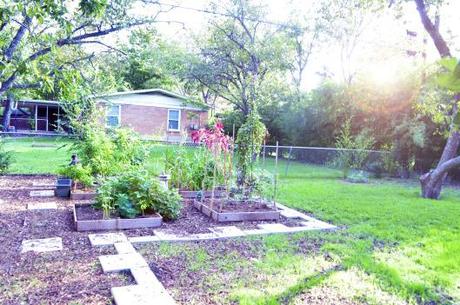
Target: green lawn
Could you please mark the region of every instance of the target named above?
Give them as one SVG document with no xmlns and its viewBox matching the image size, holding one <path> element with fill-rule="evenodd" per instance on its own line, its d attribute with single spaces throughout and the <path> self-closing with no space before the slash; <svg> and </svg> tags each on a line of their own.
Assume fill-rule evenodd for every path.
<svg viewBox="0 0 460 305">
<path fill-rule="evenodd" d="M 31 138 L 8 138 L 5 140 L 6 144 L 6 150 L 12 152 L 13 162 L 8 172 L 18 174 L 27 174 L 50 173 L 55 174 L 60 166 L 64 165 L 70 162 L 70 155 L 68 148 L 70 141 L 64 138 L 42 138 L 35 137 Z"/>
<path fill-rule="evenodd" d="M 56 174 L 60 166 L 65 165 L 69 163 L 72 152 L 70 147 L 71 141 L 66 138 L 41 138 L 36 137 L 32 138 L 7 138 L 5 141 L 6 150 L 11 152 L 13 157 L 13 161 L 11 166 L 9 172 L 13 174 L 36 174 L 40 173 L 47 174 Z M 146 167 L 154 172 L 159 173 L 164 170 L 163 161 L 163 156 L 166 150 L 174 149 L 174 146 L 157 145 L 153 144 L 149 146 L 150 153 L 147 160 Z"/>
<path fill-rule="evenodd" d="M 220 304 L 235 302 L 242 304 L 300 304 L 318 294 L 339 300 L 331 303 L 340 304 L 344 300 L 360 304 L 460 304 L 460 190 L 446 188 L 440 201 L 419 198 L 419 185 L 414 181 L 382 180 L 372 180 L 367 184 L 350 184 L 340 179 L 340 171 L 295 163 L 291 164 L 288 175 L 284 175 L 284 163 L 280 163 L 278 201 L 312 214 L 318 218 L 341 227 L 333 232 L 315 232 L 301 233 L 291 236 L 281 235 L 258 238 L 248 242 L 258 242 L 261 246 L 255 250 L 254 259 L 248 260 L 240 251 L 216 254 L 191 244 L 180 244 L 152 249 L 148 248 L 141 249 L 145 255 L 155 253 L 155 258 L 182 256 L 186 253 L 193 253 L 186 260 L 189 272 L 196 272 L 202 268 L 209 271 L 203 276 L 204 286 Z M 7 149 L 14 150 L 15 160 L 11 172 L 24 173 L 55 172 L 58 166 L 68 159 L 69 152 L 55 147 L 34 147 L 38 144 L 53 143 L 58 146 L 66 142 L 62 140 L 16 140 L 8 140 Z M 147 166 L 157 171 L 162 170 L 162 155 L 167 147 L 154 145 L 151 149 L 151 155 Z M 305 252 L 305 245 L 318 245 L 318 251 Z M 264 167 L 272 172 L 275 164 L 268 160 Z M 231 298 L 220 299 L 222 290 L 226 291 Z M 209 264 L 215 267 L 208 270 Z"/>
</svg>

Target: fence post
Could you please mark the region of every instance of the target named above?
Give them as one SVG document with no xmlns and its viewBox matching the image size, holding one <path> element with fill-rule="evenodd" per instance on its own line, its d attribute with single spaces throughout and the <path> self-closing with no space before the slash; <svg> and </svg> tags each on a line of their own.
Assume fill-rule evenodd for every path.
<svg viewBox="0 0 460 305">
<path fill-rule="evenodd" d="M 293 147 L 291 146 L 289 150 L 288 159 L 285 169 L 285 176 L 287 176 L 288 171 L 291 160 L 291 155 Z"/>
</svg>

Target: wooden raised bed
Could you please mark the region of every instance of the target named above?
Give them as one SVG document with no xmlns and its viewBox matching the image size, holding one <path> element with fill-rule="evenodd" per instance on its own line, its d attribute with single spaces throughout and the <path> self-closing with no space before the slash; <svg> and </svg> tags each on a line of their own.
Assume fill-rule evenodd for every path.
<svg viewBox="0 0 460 305">
<path fill-rule="evenodd" d="M 225 200 L 223 199 L 216 199 L 212 208 L 208 204 L 208 202 L 204 201 L 203 202 L 195 199 L 193 203 L 195 208 L 213 219 L 218 222 L 250 221 L 258 221 L 279 220 L 280 216 L 280 212 L 275 208 L 270 207 L 266 204 L 264 209 L 253 211 L 219 211 L 220 200 Z"/>
<path fill-rule="evenodd" d="M 116 218 L 110 219 L 102 219 L 84 220 L 78 219 L 77 215 L 77 209 L 80 207 L 91 206 L 91 204 L 74 204 L 73 209 L 73 213 L 75 225 L 77 231 L 92 231 L 113 230 L 126 229 L 147 228 L 151 228 L 158 227 L 162 225 L 162 219 L 161 215 L 157 214 L 153 216 L 147 217 L 142 217 L 131 219 Z"/>
<path fill-rule="evenodd" d="M 98 193 L 94 190 L 84 190 L 79 189 L 75 190 L 71 190 L 70 197 L 71 200 L 92 200 L 96 198 L 97 194 Z"/>
<path fill-rule="evenodd" d="M 183 199 L 189 200 L 194 199 L 196 199 L 198 194 L 201 191 L 196 191 L 180 190 L 179 193 Z M 217 198 L 221 198 L 225 196 L 225 191 L 221 190 L 215 190 L 214 192 L 214 196 Z M 211 198 L 212 194 L 212 191 L 205 191 L 204 194 L 205 198 Z"/>
</svg>

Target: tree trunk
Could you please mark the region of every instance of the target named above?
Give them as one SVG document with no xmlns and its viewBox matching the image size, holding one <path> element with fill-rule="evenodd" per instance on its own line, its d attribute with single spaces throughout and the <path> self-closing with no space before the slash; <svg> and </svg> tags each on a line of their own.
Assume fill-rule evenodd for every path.
<svg viewBox="0 0 460 305">
<path fill-rule="evenodd" d="M 3 114 L 2 121 L 3 131 L 8 131 L 10 125 L 11 115 L 13 110 L 13 106 L 12 108 L 14 102 L 13 98 L 11 94 L 8 94 L 7 98 L 5 101 L 5 106 Z"/>
<path fill-rule="evenodd" d="M 439 199 L 443 183 L 449 170 L 458 164 L 450 161 L 457 160 L 456 156 L 460 143 L 460 133 L 456 131 L 452 131 L 454 126 L 451 126 L 451 132 L 443 151 L 442 155 L 436 169 L 424 174 L 420 177 L 421 189 L 421 194 L 423 198 Z M 439 31 L 438 24 L 432 22 L 428 15 L 426 6 L 424 0 L 414 0 L 423 25 L 425 29 L 430 36 L 439 53 L 442 58 L 451 57 L 451 53 L 449 48 Z M 456 105 L 459 100 L 460 102 L 460 94 L 456 94 L 455 101 L 451 117 L 454 118 L 457 114 L 457 109 Z M 449 164 L 449 166 L 445 166 L 445 164 Z"/>
<path fill-rule="evenodd" d="M 422 188 L 422 197 L 426 198 L 435 199 L 439 199 L 442 187 L 442 184 L 449 170 L 456 167 L 460 166 L 460 157 L 454 157 L 447 161 L 440 164 L 439 163 L 437 168 L 421 176 L 420 180 Z M 457 132 L 454 140 L 460 141 L 460 136 Z M 450 145 L 446 145 L 447 148 Z M 458 141 L 457 144 L 458 147 Z"/>
</svg>

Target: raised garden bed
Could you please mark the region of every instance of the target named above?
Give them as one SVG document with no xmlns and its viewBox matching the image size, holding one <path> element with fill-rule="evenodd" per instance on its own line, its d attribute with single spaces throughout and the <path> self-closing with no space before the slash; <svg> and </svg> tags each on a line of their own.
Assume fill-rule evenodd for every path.
<svg viewBox="0 0 460 305">
<path fill-rule="evenodd" d="M 71 190 L 70 197 L 70 199 L 75 200 L 92 200 L 96 198 L 97 192 L 93 189 L 84 190 L 82 189 L 77 189 L 75 190 Z"/>
<path fill-rule="evenodd" d="M 158 214 L 148 214 L 144 216 L 132 219 L 125 219 L 117 217 L 117 215 L 111 215 L 115 218 L 103 219 L 103 215 L 102 210 L 94 209 L 91 204 L 75 204 L 73 210 L 75 226 L 77 231 L 93 231 L 110 230 L 127 229 L 150 228 L 158 227 L 162 225 L 162 217 Z"/>
<path fill-rule="evenodd" d="M 280 212 L 274 207 L 264 202 L 254 201 L 243 202 L 234 200 L 220 199 L 216 199 L 215 198 L 211 208 L 211 199 L 206 199 L 202 201 L 195 199 L 193 203 L 195 208 L 218 222 L 248 221 L 256 221 L 279 220 L 280 216 Z"/>
<path fill-rule="evenodd" d="M 201 191 L 196 191 L 180 190 L 179 193 L 183 199 L 187 200 L 196 199 L 198 195 Z M 219 198 L 221 198 L 225 196 L 225 191 L 221 190 L 215 190 L 214 193 L 214 197 Z M 204 191 L 204 196 L 205 198 L 209 198 L 212 197 L 212 191 Z"/>
</svg>

